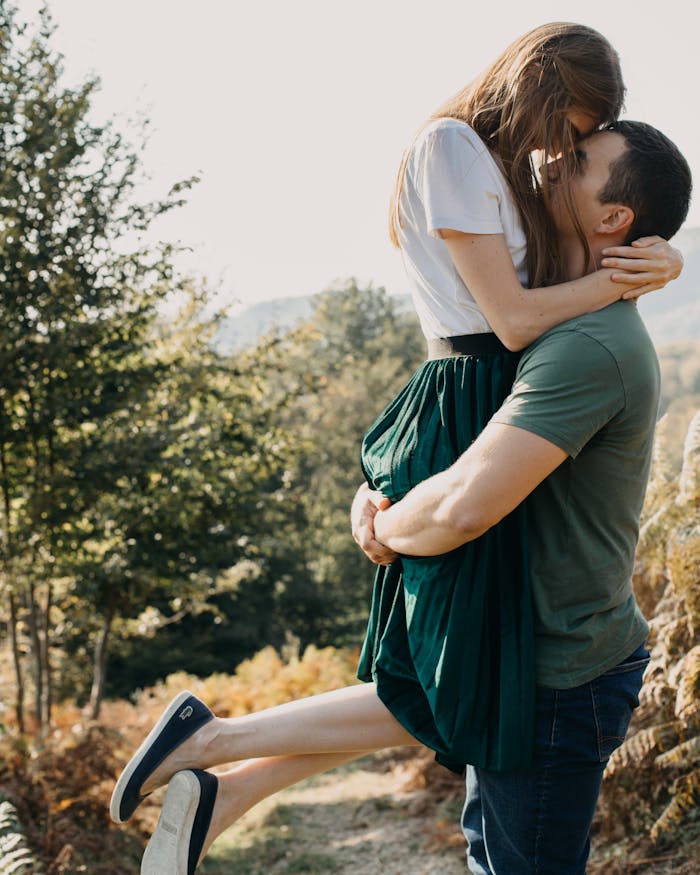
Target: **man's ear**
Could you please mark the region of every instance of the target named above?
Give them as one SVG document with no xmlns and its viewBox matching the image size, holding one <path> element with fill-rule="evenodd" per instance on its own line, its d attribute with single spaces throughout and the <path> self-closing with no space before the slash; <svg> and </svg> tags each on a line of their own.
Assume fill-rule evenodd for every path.
<svg viewBox="0 0 700 875">
<path fill-rule="evenodd" d="M 595 229 L 595 233 L 602 235 L 613 235 L 617 236 L 624 232 L 623 236 L 626 236 L 629 229 L 633 223 L 635 218 L 633 210 L 626 206 L 619 204 L 612 204 L 607 206 L 604 215 Z"/>
</svg>

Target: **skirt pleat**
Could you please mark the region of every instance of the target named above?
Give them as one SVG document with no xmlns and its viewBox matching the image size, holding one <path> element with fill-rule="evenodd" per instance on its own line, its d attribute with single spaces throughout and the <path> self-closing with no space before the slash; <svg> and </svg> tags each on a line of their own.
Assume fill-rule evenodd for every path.
<svg viewBox="0 0 700 875">
<path fill-rule="evenodd" d="M 458 772 L 467 764 L 500 770 L 529 767 L 532 758 L 535 680 L 532 604 L 528 582 L 525 509 L 522 505 L 481 537 L 444 555 L 432 557 L 402 557 L 389 566 L 377 568 L 367 632 L 357 674 L 362 680 L 375 681 L 379 697 L 408 731 L 435 751 L 438 761 Z M 418 483 L 450 466 L 470 446 L 508 394 L 514 380 L 517 356 L 506 351 L 482 356 L 460 356 L 427 361 L 372 426 L 362 444 L 362 466 L 369 484 L 396 502 Z"/>
</svg>

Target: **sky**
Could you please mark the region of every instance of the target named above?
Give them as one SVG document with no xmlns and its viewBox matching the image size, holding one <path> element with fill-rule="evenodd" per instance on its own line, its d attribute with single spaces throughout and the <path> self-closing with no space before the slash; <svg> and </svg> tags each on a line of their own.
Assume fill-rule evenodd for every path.
<svg viewBox="0 0 700 875">
<path fill-rule="evenodd" d="M 625 116 L 653 123 L 678 144 L 700 181 L 700 115 L 697 111 L 699 5 L 683 0 L 629 4 L 612 0 L 580 2 L 437 0 L 196 0 L 48 0 L 57 29 L 53 45 L 65 55 L 66 84 L 75 84 L 96 73 L 102 81 L 92 114 L 97 122 L 112 118 L 125 130 L 131 118 L 148 117 L 152 133 L 141 159 L 150 178 L 138 193 L 144 198 L 165 194 L 173 182 L 198 174 L 202 177 L 186 206 L 159 221 L 152 230 L 153 239 L 178 240 L 192 249 L 179 266 L 219 288 L 219 302 L 239 309 L 265 299 L 312 294 L 354 277 L 397 294 L 407 292 L 400 257 L 386 236 L 388 203 L 400 157 L 416 129 L 439 104 L 474 78 L 516 37 L 547 20 L 572 20 L 592 26 L 604 33 L 619 52 L 628 92 Z M 40 0 L 18 0 L 22 17 L 35 16 Z M 700 227 L 700 194 L 692 205 L 688 225 Z"/>
</svg>

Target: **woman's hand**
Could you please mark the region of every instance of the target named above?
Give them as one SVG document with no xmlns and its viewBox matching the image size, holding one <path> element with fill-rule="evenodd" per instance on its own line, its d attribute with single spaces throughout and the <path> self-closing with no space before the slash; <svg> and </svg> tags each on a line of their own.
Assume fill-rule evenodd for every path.
<svg viewBox="0 0 700 875">
<path fill-rule="evenodd" d="M 662 288 L 680 275 L 684 263 L 682 254 L 665 240 L 657 236 L 636 239 L 630 246 L 610 247 L 601 251 L 604 257 L 600 267 L 623 271 L 620 273 L 614 273 L 611 278 L 613 281 L 635 286 L 622 294 L 622 299 L 635 299 L 646 293 Z"/>
<path fill-rule="evenodd" d="M 387 565 L 396 560 L 399 555 L 375 539 L 374 519 L 378 510 L 383 510 L 389 507 L 391 503 L 390 499 L 377 491 L 373 490 L 365 483 L 358 489 L 352 504 L 351 515 L 352 533 L 355 541 L 365 554 L 374 564 Z"/>
</svg>

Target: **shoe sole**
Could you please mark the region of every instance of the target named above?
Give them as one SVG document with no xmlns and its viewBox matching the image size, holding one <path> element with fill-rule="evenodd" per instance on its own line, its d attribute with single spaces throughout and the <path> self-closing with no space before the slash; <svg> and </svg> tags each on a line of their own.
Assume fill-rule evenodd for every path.
<svg viewBox="0 0 700 875">
<path fill-rule="evenodd" d="M 188 860 L 193 826 L 201 795 L 201 787 L 195 775 L 190 771 L 182 771 L 175 774 L 169 783 L 159 820 L 143 856 L 140 871 L 141 875 L 188 875 Z"/>
<path fill-rule="evenodd" d="M 168 706 L 148 735 L 124 768 L 117 781 L 110 802 L 110 816 L 113 822 L 118 823 L 127 822 L 120 817 L 120 809 L 123 795 L 132 776 L 148 752 L 167 723 L 187 699 L 193 695 L 190 691 L 185 690 L 178 694 Z"/>
</svg>

